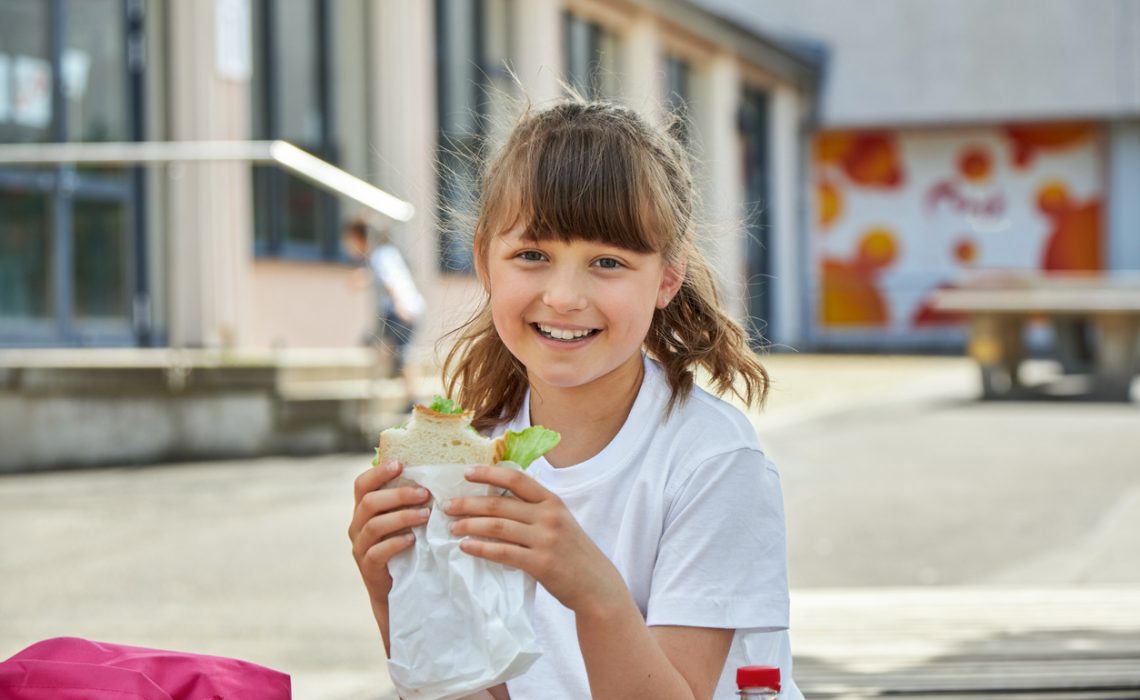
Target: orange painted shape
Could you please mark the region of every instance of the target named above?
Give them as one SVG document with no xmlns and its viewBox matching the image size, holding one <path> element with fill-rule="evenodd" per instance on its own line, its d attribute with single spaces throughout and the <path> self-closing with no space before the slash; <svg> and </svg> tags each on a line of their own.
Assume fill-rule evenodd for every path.
<svg viewBox="0 0 1140 700">
<path fill-rule="evenodd" d="M 1038 152 L 1045 151 L 1057 151 L 1069 149 L 1092 137 L 1095 133 L 1095 125 L 1085 122 L 1068 122 L 1064 123 L 1010 125 L 1005 128 L 1005 133 L 1011 144 L 1013 161 L 1018 168 L 1025 168 L 1029 166 Z"/>
<path fill-rule="evenodd" d="M 840 163 L 853 146 L 854 140 L 852 132 L 838 131 L 819 132 L 814 141 L 814 156 L 817 164 Z"/>
<path fill-rule="evenodd" d="M 814 158 L 817 165 L 838 167 L 852 182 L 866 187 L 887 188 L 902 187 L 904 180 L 902 162 L 894 134 L 883 131 L 831 131 L 818 133 L 814 140 Z"/>
<path fill-rule="evenodd" d="M 843 212 L 843 199 L 840 190 L 833 184 L 825 180 L 817 183 L 818 224 L 821 229 L 826 229 L 832 226 L 841 216 Z"/>
<path fill-rule="evenodd" d="M 877 282 L 877 276 L 897 258 L 898 246 L 894 232 L 885 228 L 874 228 L 864 233 L 854 259 L 847 261 L 831 258 L 824 259 L 822 266 L 822 289 L 821 310 L 822 322 L 828 326 L 850 326 L 879 327 L 887 325 L 890 317 L 888 301 L 880 291 Z"/>
<path fill-rule="evenodd" d="M 899 188 L 903 183 L 903 169 L 895 140 L 892 135 L 884 132 L 860 132 L 843 159 L 842 165 L 845 172 L 853 182 L 869 187 Z"/>
<path fill-rule="evenodd" d="M 963 148 L 958 159 L 958 168 L 961 175 L 967 180 L 973 182 L 983 182 L 990 177 L 992 170 L 992 160 L 988 150 L 982 147 L 974 147 Z"/>
<path fill-rule="evenodd" d="M 976 242 L 971 239 L 961 239 L 955 245 L 953 250 L 954 256 L 958 263 L 964 265 L 972 265 L 978 260 L 978 252 Z"/>
<path fill-rule="evenodd" d="M 1041 269 L 1048 271 L 1086 271 L 1103 269 L 1103 230 L 1102 203 L 1098 200 L 1090 200 L 1082 205 L 1069 207 L 1062 211 L 1049 213 L 1055 225 L 1045 245 Z"/>
<path fill-rule="evenodd" d="M 857 259 L 857 263 L 864 267 L 872 269 L 886 268 L 896 259 L 898 246 L 896 242 L 896 237 L 891 230 L 884 228 L 869 229 L 860 241 Z"/>
<path fill-rule="evenodd" d="M 874 281 L 872 272 L 856 264 L 834 259 L 824 259 L 822 263 L 822 278 L 821 321 L 826 326 L 885 326 L 889 319 L 887 304 Z"/>
<path fill-rule="evenodd" d="M 1064 182 L 1057 180 L 1050 180 L 1045 182 L 1038 188 L 1036 202 L 1038 209 L 1045 214 L 1055 216 L 1061 215 L 1072 207 L 1068 187 Z"/>
</svg>

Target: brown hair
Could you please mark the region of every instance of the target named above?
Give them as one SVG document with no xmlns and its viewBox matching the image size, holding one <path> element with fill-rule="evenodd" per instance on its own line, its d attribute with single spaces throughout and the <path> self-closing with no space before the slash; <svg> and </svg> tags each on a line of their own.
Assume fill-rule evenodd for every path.
<svg viewBox="0 0 1140 700">
<path fill-rule="evenodd" d="M 631 109 L 616 104 L 569 99 L 543 110 L 527 109 L 483 174 L 473 245 L 476 271 L 486 287 L 486 259 L 491 239 L 522 223 L 528 235 L 538 240 L 595 241 L 644 253 L 660 253 L 668 264 L 687 265 L 681 288 L 665 308 L 656 310 L 643 346 L 663 367 L 671 390 L 670 409 L 686 399 L 694 383 L 693 368 L 703 367 L 719 395 L 730 391 L 750 405 L 762 405 L 768 389 L 768 374 L 747 345 L 744 330 L 721 310 L 713 278 L 695 243 L 694 188 L 684 147 L 666 132 L 651 127 Z M 447 393 L 475 413 L 474 426 L 488 429 L 520 411 L 527 388 L 526 370 L 501 342 L 492 321 L 488 298 L 478 312 L 455 332 L 459 338 L 448 354 L 443 369 Z"/>
<path fill-rule="evenodd" d="M 368 226 L 364 218 L 358 216 L 346 221 L 342 227 L 342 235 L 357 238 L 367 244 L 368 238 Z"/>
<path fill-rule="evenodd" d="M 342 235 L 356 238 L 365 244 L 385 245 L 391 242 L 388 224 L 381 220 L 374 220 L 364 214 L 359 214 L 345 221 L 342 227 Z"/>
</svg>

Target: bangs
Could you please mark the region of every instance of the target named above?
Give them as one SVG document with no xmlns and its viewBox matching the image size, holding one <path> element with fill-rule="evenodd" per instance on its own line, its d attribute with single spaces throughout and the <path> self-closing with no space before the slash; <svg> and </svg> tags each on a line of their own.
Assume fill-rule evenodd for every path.
<svg viewBox="0 0 1140 700">
<path fill-rule="evenodd" d="M 612 130 L 579 127 L 568 123 L 538 138 L 529 151 L 518 204 L 518 223 L 525 223 L 525 236 L 534 240 L 583 241 L 596 242 L 642 253 L 660 252 L 662 247 L 660 231 L 661 219 L 648 203 L 653 199 L 644 190 L 648 183 L 645 163 L 634 157 L 627 138 L 616 137 Z"/>
</svg>

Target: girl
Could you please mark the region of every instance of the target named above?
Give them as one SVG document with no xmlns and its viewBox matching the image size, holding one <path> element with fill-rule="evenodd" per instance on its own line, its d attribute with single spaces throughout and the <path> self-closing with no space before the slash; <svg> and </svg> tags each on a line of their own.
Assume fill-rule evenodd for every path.
<svg viewBox="0 0 1140 700">
<path fill-rule="evenodd" d="M 791 680 L 784 520 L 779 478 L 742 412 L 694 385 L 693 369 L 703 368 L 718 393 L 734 392 L 749 406 L 763 403 L 768 375 L 745 345 L 743 330 L 719 309 L 712 278 L 693 240 L 693 184 L 680 143 L 648 125 L 632 110 L 611 104 L 570 101 L 524 116 L 486 171 L 474 236 L 476 271 L 488 295 L 482 310 L 465 328 L 443 367 L 449 393 L 475 414 L 475 427 L 494 434 L 539 423 L 562 434 L 561 443 L 524 472 L 484 466 L 472 468 L 468 480 L 509 490 L 516 497 L 470 497 L 436 505 L 459 519 L 452 525 L 465 553 L 523 569 L 539 582 L 534 621 L 543 655 L 526 674 L 488 691 L 493 699 L 731 698 L 736 667 L 745 663 L 781 665 L 787 698 L 801 697 Z M 429 494 L 420 488 L 377 490 L 401 472 L 399 463 L 363 473 L 355 483 L 356 508 L 348 534 L 387 648 L 388 560 L 411 545 L 410 528 L 427 522 Z"/>
</svg>

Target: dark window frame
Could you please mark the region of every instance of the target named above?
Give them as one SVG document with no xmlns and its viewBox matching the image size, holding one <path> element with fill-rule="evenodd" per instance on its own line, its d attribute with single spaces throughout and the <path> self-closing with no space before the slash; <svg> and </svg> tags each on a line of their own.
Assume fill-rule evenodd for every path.
<svg viewBox="0 0 1140 700">
<path fill-rule="evenodd" d="M 602 36 L 605 29 L 597 23 L 575 14 L 569 10 L 564 10 L 562 20 L 564 69 L 566 82 L 583 97 L 589 100 L 601 98 L 601 82 L 600 77 Z M 578 42 L 575 33 L 585 32 L 586 56 L 577 55 Z M 581 74 L 579 70 L 585 63 L 585 75 Z"/>
<path fill-rule="evenodd" d="M 746 268 L 746 311 L 748 320 L 746 329 L 750 346 L 758 350 L 765 346 L 764 334 L 770 325 L 773 308 L 771 276 L 771 155 L 769 106 L 771 97 L 767 90 L 745 84 L 740 91 L 737 125 L 743 150 L 745 186 Z"/>
<path fill-rule="evenodd" d="M 41 195 L 45 198 L 45 232 L 52 261 L 46 272 L 47 314 L 41 318 L 15 321 L 8 327 L 0 327 L 0 346 L 146 346 L 156 343 L 151 323 L 146 237 L 143 167 L 77 167 L 73 165 L 60 165 L 48 168 L 0 168 L 0 187 L 17 194 Z M 122 316 L 76 317 L 76 298 L 78 282 L 76 228 L 74 224 L 74 208 L 83 203 L 116 203 L 126 208 L 123 227 L 124 246 L 121 279 L 127 302 Z M 143 0 L 118 0 L 116 21 L 122 30 L 123 52 L 122 74 L 126 137 L 132 141 L 145 141 L 145 57 L 139 48 L 145 44 L 146 20 Z M 74 140 L 67 130 L 69 111 L 62 77 L 62 58 L 67 40 L 68 8 L 67 0 L 48 0 L 46 4 L 46 44 L 52 79 L 50 139 L 55 142 Z"/>
<path fill-rule="evenodd" d="M 476 193 L 478 173 L 473 171 L 483 160 L 488 145 L 490 112 L 487 91 L 492 85 L 492 76 L 499 68 L 490 64 L 486 40 L 486 6 L 483 0 L 464 0 L 474 19 L 467 27 L 468 36 L 474 51 L 475 81 L 466 81 L 446 73 L 452 62 L 446 52 L 458 44 L 449 34 L 448 11 L 449 0 L 435 0 L 435 47 L 437 62 L 436 96 L 437 126 L 437 196 L 436 209 L 439 232 L 437 258 L 439 271 L 446 273 L 474 274 L 474 263 L 465 232 L 459 230 L 462 220 L 474 203 L 471 199 Z M 449 130 L 451 111 L 457 109 L 472 110 L 474 131 Z M 451 105 L 454 83 L 457 79 L 467 87 L 466 105 Z"/>
<path fill-rule="evenodd" d="M 676 117 L 673 127 L 673 135 L 688 148 L 692 138 L 692 129 L 690 107 L 693 95 L 694 67 L 690 61 L 682 57 L 667 52 L 664 57 L 664 103 L 669 112 Z"/>
<path fill-rule="evenodd" d="M 314 261 L 341 261 L 345 259 L 340 243 L 340 203 L 336 196 L 274 166 L 255 166 L 253 176 L 254 254 L 258 257 Z M 283 137 L 278 107 L 283 79 L 279 62 L 275 60 L 280 39 L 274 30 L 276 13 L 288 9 L 275 0 L 253 0 L 257 3 L 259 26 L 254 28 L 255 47 L 262 72 L 260 81 L 254 79 L 252 99 L 258 101 L 261 119 L 254 118 L 255 138 L 274 140 Z M 318 109 L 321 116 L 318 143 L 305 143 L 286 138 L 295 145 L 332 164 L 339 164 L 339 148 L 335 132 L 335 104 L 333 68 L 334 40 L 332 33 L 332 2 L 328 0 L 310 0 L 316 12 L 315 35 L 315 87 Z M 311 224 L 315 227 L 315 241 L 302 243 L 290 237 L 290 230 L 296 222 L 289 209 L 290 202 L 302 195 L 313 197 Z"/>
</svg>

